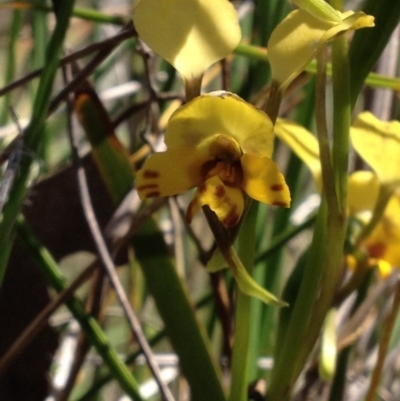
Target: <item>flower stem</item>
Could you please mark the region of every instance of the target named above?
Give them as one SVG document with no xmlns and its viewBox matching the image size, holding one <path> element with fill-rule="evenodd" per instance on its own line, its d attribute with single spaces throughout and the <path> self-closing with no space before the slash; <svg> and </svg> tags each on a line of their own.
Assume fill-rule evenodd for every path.
<svg viewBox="0 0 400 401">
<path fill-rule="evenodd" d="M 249 362 L 249 347 L 250 337 L 251 317 L 250 313 L 251 309 L 251 297 L 245 294 L 241 291 L 237 292 L 235 319 L 234 345 L 232 358 L 231 389 L 229 401 L 247 401 L 247 393 Z M 255 254 L 255 229 L 257 220 L 258 206 L 258 202 L 252 202 L 248 212 L 245 218 L 239 235 L 238 254 L 244 265 L 248 273 L 251 274 L 254 262 Z"/>
<path fill-rule="evenodd" d="M 268 401 L 281 401 L 286 399 L 294 382 L 296 376 L 295 367 L 301 364 L 295 364 L 302 354 L 304 347 L 303 345 L 309 320 L 318 289 L 324 263 L 325 250 L 327 242 L 326 221 L 327 208 L 325 200 L 322 201 L 316 220 L 315 231 L 310 249 L 308 253 L 306 265 L 299 291 L 291 316 L 285 331 L 286 333 L 279 349 L 276 349 L 274 358 L 275 363 L 266 399 Z"/>
<path fill-rule="evenodd" d="M 270 118 L 274 126 L 278 115 L 280 106 L 283 94 L 278 81 L 273 80 L 271 85 L 269 97 L 267 105 L 265 111 L 266 113 Z"/>
<path fill-rule="evenodd" d="M 347 40 L 345 36 L 340 36 L 332 43 L 332 62 L 333 74 L 332 78 L 333 86 L 334 108 L 333 129 L 333 144 L 332 153 L 333 167 L 335 178 L 335 183 L 338 199 L 339 213 L 346 214 L 347 192 L 348 162 L 349 154 L 349 136 L 351 120 L 350 83 L 350 73 L 348 59 L 348 51 Z"/>
<path fill-rule="evenodd" d="M 329 209 L 334 210 L 337 206 L 337 195 L 334 184 L 334 177 L 331 152 L 328 135 L 326 116 L 326 54 L 325 49 L 322 49 L 317 56 L 317 67 L 316 90 L 316 114 L 317 136 L 319 147 L 320 159 L 323 183 L 323 192 L 327 200 Z"/>
<path fill-rule="evenodd" d="M 199 77 L 195 77 L 189 80 L 184 79 L 186 103 L 194 99 L 195 97 L 200 96 L 201 92 L 201 88 L 203 75 Z"/>
<path fill-rule="evenodd" d="M 349 145 L 349 137 L 351 110 L 349 76 L 349 69 L 346 37 L 342 36 L 337 38 L 333 43 L 332 63 L 333 67 L 333 90 L 334 100 L 332 161 L 335 180 L 335 187 L 337 195 L 337 203 L 329 200 L 326 224 L 327 234 L 327 243 L 323 259 L 323 274 L 321 279 L 319 296 L 315 302 L 307 332 L 296 366 L 293 381 L 300 373 L 308 355 L 317 340 L 324 318 L 331 305 L 337 286 L 342 264 L 343 248 L 346 230 L 347 177 Z"/>
</svg>

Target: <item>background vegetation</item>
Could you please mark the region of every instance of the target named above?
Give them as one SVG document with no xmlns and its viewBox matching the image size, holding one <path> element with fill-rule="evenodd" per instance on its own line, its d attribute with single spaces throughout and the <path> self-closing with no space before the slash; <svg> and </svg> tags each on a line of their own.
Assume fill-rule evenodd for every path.
<svg viewBox="0 0 400 401">
<path fill-rule="evenodd" d="M 366 400 L 397 400 L 399 392 L 400 321 L 397 317 L 399 290 L 397 270 L 383 281 L 372 269 L 353 291 L 334 305 L 338 307 L 334 352 L 337 357 L 336 369 L 327 376 L 319 371 L 321 342 L 296 344 L 297 326 L 289 325 L 293 308 L 277 309 L 252 298 L 249 320 L 250 345 L 243 353 L 243 371 L 230 369 L 235 326 L 244 322 L 235 316 L 236 286 L 229 270 L 210 274 L 205 269 L 214 241 L 202 214 L 190 226 L 185 223 L 184 210 L 190 198 L 184 195 L 142 204 L 133 189 L 135 173 L 147 155 L 161 147 L 162 135 L 171 112 L 185 100 L 182 81 L 173 68 L 140 42 L 131 21 L 132 3 L 123 1 L 1 1 L 0 6 L 0 130 L 2 173 L 0 188 L 1 219 L 0 224 L 0 400 L 121 400 L 126 399 L 225 400 L 231 377 L 244 376 L 246 386 L 232 392 L 229 400 L 264 399 L 266 383 L 277 381 L 271 374 L 275 354 L 286 344 L 286 356 L 281 356 L 281 378 L 286 375 L 289 360 L 299 363 L 286 383 L 290 391 L 271 400 Z M 275 157 L 291 190 L 292 208 L 281 209 L 259 204 L 255 239 L 255 262 L 252 275 L 263 287 L 294 305 L 304 271 L 306 250 L 310 247 L 319 197 L 308 169 L 284 143 L 276 141 Z M 351 99 L 356 112 L 369 109 L 382 120 L 399 119 L 399 27 L 400 8 L 398 0 L 344 1 L 345 8 L 362 9 L 375 16 L 376 28 L 356 31 L 349 52 Z M 267 101 L 271 79 L 265 48 L 272 31 L 291 9 L 290 2 L 279 0 L 235 1 L 242 30 L 242 42 L 231 56 L 209 69 L 203 83 L 204 92 L 225 88 L 263 109 Z M 315 131 L 315 63 L 290 86 L 279 114 Z M 371 379 L 379 348 L 383 374 Z M 351 153 L 351 170 L 367 168 L 360 158 Z M 332 84 L 328 77 L 327 110 L 332 110 Z M 294 341 L 284 337 L 289 326 Z"/>
</svg>

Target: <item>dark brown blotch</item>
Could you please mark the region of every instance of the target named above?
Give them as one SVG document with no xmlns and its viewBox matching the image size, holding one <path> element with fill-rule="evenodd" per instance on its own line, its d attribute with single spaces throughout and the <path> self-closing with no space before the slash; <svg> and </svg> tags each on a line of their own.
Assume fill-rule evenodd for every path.
<svg viewBox="0 0 400 401">
<path fill-rule="evenodd" d="M 152 170 L 144 170 L 143 173 L 143 177 L 149 179 L 153 179 L 158 178 L 160 174 L 156 171 Z"/>
<path fill-rule="evenodd" d="M 271 190 L 276 192 L 284 190 L 283 189 L 283 185 L 281 184 L 275 184 L 271 186 L 270 187 Z"/>
<path fill-rule="evenodd" d="M 214 194 L 217 198 L 222 199 L 225 197 L 226 191 L 223 185 L 218 185 L 215 189 Z"/>
<path fill-rule="evenodd" d="M 287 207 L 288 207 L 288 204 L 284 202 L 280 201 L 274 201 L 273 203 L 272 201 L 272 205 L 276 206 Z"/>
<path fill-rule="evenodd" d="M 160 197 L 158 196 L 160 196 L 160 192 L 158 191 L 153 191 L 151 192 L 150 192 L 146 194 L 146 198 Z"/>
<path fill-rule="evenodd" d="M 234 227 L 238 222 L 240 218 L 240 217 L 237 212 L 236 208 L 233 208 L 229 213 L 221 222 L 224 226 L 224 227 L 229 228 Z"/>
<path fill-rule="evenodd" d="M 141 191 L 145 190 L 158 188 L 158 185 L 156 184 L 149 184 L 145 185 L 138 186 L 135 188 L 139 191 Z"/>
</svg>

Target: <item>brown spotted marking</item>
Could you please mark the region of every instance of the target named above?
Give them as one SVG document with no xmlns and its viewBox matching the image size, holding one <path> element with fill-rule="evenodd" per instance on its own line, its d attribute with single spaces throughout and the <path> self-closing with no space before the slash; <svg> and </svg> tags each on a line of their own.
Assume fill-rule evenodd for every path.
<svg viewBox="0 0 400 401">
<path fill-rule="evenodd" d="M 153 191 L 148 193 L 144 196 L 147 198 L 159 197 L 160 196 L 160 192 L 158 191 Z"/>
<path fill-rule="evenodd" d="M 145 184 L 147 185 L 142 185 L 137 187 L 136 189 L 139 191 L 141 191 L 149 189 L 153 189 L 158 188 L 158 185 L 156 184 Z"/>
<path fill-rule="evenodd" d="M 367 247 L 368 249 L 368 253 L 371 258 L 376 258 L 378 259 L 382 257 L 386 251 L 387 247 L 386 244 L 378 242 L 373 244 L 372 244 Z"/>
<path fill-rule="evenodd" d="M 143 177 L 149 179 L 154 179 L 159 177 L 160 176 L 159 172 L 152 170 L 144 170 L 143 173 Z"/>
<path fill-rule="evenodd" d="M 220 199 L 224 198 L 226 194 L 226 191 L 223 185 L 217 185 L 214 192 L 215 197 L 216 197 Z"/>
<path fill-rule="evenodd" d="M 237 207 L 238 206 L 234 205 L 233 206 L 226 217 L 220 222 L 227 228 L 235 226 L 238 222 L 240 218 L 239 214 L 237 212 Z"/>
<path fill-rule="evenodd" d="M 271 203 L 275 206 L 288 207 L 288 204 L 285 202 L 279 201 L 275 201 Z"/>
<path fill-rule="evenodd" d="M 283 189 L 283 185 L 281 184 L 273 184 L 275 185 L 271 185 L 270 188 L 272 191 L 277 192 L 284 190 Z"/>
</svg>

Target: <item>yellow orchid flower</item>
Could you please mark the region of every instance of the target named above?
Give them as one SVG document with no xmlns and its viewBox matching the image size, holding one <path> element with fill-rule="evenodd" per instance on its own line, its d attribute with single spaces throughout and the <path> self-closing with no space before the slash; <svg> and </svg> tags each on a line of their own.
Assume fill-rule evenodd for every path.
<svg viewBox="0 0 400 401">
<path fill-rule="evenodd" d="M 265 203 L 287 207 L 290 203 L 290 194 L 284 179 L 277 166 L 272 160 L 274 132 L 272 123 L 268 116 L 232 93 L 221 91 L 217 91 L 196 98 L 175 111 L 169 121 L 165 136 L 167 151 L 154 154 L 146 160 L 143 167 L 137 174 L 137 189 L 141 199 L 154 197 L 176 195 L 197 186 L 197 190 L 187 210 L 187 218 L 189 223 L 202 206 L 207 205 L 215 212 L 224 227 L 232 227 L 238 223 L 242 215 L 244 207 L 244 192 L 252 198 Z"/>
<path fill-rule="evenodd" d="M 390 199 L 382 217 L 372 232 L 363 242 L 363 244 L 366 248 L 370 258 L 375 260 L 379 268 L 381 275 L 385 276 L 392 269 L 388 269 L 388 266 L 400 268 L 400 198 L 399 194 L 394 194 Z"/>
<path fill-rule="evenodd" d="M 400 178 L 399 159 L 400 150 L 399 146 L 400 124 L 396 122 L 385 123 L 379 120 L 369 113 L 362 113 L 356 120 L 351 129 L 351 137 L 356 149 L 375 170 L 376 174 L 370 171 L 356 171 L 349 176 L 348 183 L 348 215 L 357 218 L 365 225 L 370 221 L 379 198 L 380 187 L 387 182 L 391 183 Z M 392 267 L 400 267 L 400 194 L 398 189 L 391 197 L 381 217 L 375 227 L 369 235 L 358 244 L 365 249 L 369 257 L 369 265 L 378 267 L 381 277 L 386 277 L 390 272 Z M 312 173 L 320 192 L 321 171 L 317 139 L 303 127 L 293 122 L 278 119 L 275 128 L 276 135 L 286 143 L 308 167 Z"/>
<path fill-rule="evenodd" d="M 400 267 L 400 192 L 395 192 L 391 197 L 379 221 L 371 232 L 359 245 L 365 249 L 368 255 L 370 265 L 378 267 L 381 277 L 383 278 L 387 277 L 393 267 Z M 380 184 L 378 176 L 370 171 L 358 171 L 349 176 L 349 181 L 348 202 L 350 214 L 356 217 L 366 225 L 371 218 L 378 198 Z"/>
<path fill-rule="evenodd" d="M 375 171 L 379 178 L 380 182 L 384 184 L 398 186 L 400 183 L 400 121 L 382 121 L 377 118 L 370 112 L 363 112 L 357 117 L 352 126 L 350 133 L 352 144 L 357 152 L 370 166 Z"/>
<path fill-rule="evenodd" d="M 275 29 L 272 33 L 268 43 L 268 56 L 272 71 L 272 76 L 275 81 L 279 82 L 280 90 L 284 91 L 287 87 L 307 66 L 327 42 L 334 40 L 336 37 L 349 31 L 356 30 L 361 28 L 374 26 L 374 17 L 361 12 L 357 12 L 349 11 L 342 13 L 334 9 L 323 0 L 313 1 L 323 7 L 314 9 L 309 5 L 314 2 L 306 1 L 295 1 L 301 8 L 290 13 Z"/>
<path fill-rule="evenodd" d="M 367 209 L 370 216 L 377 211 L 377 205 L 381 213 L 380 219 L 371 232 L 362 242 L 371 258 L 376 261 L 382 275 L 387 275 L 389 271 L 388 266 L 400 267 L 400 199 L 399 195 L 400 175 L 400 121 L 381 121 L 369 112 L 364 112 L 357 117 L 351 128 L 350 134 L 352 143 L 355 149 L 374 171 L 380 183 L 380 187 L 375 183 L 370 183 L 367 190 L 360 197 L 375 199 L 373 205 Z"/>
<path fill-rule="evenodd" d="M 202 76 L 208 67 L 230 54 L 238 44 L 241 37 L 241 33 L 237 14 L 232 4 L 227 0 L 141 0 L 136 3 L 133 13 L 134 25 L 140 36 L 152 49 L 176 68 L 185 81 L 200 80 Z"/>
</svg>

